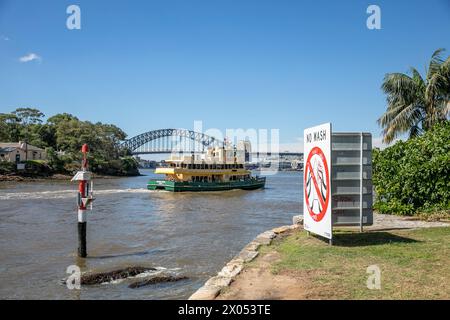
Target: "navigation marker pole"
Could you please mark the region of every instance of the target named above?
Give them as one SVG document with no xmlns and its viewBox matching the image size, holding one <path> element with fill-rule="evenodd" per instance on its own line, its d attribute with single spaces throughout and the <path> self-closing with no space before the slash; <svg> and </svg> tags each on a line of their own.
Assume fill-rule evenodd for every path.
<svg viewBox="0 0 450 320">
<path fill-rule="evenodd" d="M 94 200 L 92 192 L 92 182 L 91 173 L 88 169 L 88 165 L 87 154 L 89 151 L 88 144 L 83 144 L 81 151 L 83 153 L 83 157 L 81 171 L 78 171 L 71 181 L 79 181 L 78 194 L 78 256 L 83 258 L 87 257 L 86 242 L 87 216 L 86 211 L 88 207 L 92 211 L 92 201 Z"/>
</svg>

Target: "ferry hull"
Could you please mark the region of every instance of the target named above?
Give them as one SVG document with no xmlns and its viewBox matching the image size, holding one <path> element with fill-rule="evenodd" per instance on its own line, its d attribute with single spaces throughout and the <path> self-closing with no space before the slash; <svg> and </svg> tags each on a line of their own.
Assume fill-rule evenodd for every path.
<svg viewBox="0 0 450 320">
<path fill-rule="evenodd" d="M 265 178 L 259 178 L 243 181 L 217 182 L 177 182 L 165 180 L 150 180 L 147 185 L 148 190 L 163 190 L 175 192 L 189 192 L 212 191 L 223 191 L 237 189 L 248 190 L 252 190 L 262 188 L 265 186 Z"/>
</svg>

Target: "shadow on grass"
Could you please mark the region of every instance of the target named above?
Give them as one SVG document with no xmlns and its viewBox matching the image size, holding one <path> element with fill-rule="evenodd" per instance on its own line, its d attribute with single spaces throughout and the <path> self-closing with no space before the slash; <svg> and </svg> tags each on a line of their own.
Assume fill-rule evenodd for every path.
<svg viewBox="0 0 450 320">
<path fill-rule="evenodd" d="M 341 232 L 333 234 L 333 245 L 340 247 L 360 247 L 376 245 L 380 245 L 394 243 L 415 243 L 422 242 L 411 238 L 404 237 L 387 232 L 381 232 L 379 231 L 373 232 L 367 232 L 360 233 L 352 232 Z M 324 242 L 328 242 L 329 240 L 312 234 L 310 235 L 315 238 Z"/>
<path fill-rule="evenodd" d="M 415 243 L 420 242 L 415 239 L 404 237 L 387 232 L 365 232 L 363 233 L 338 233 L 333 236 L 333 245 L 337 246 L 348 247 L 356 247 L 376 245 L 380 245 L 392 243 Z"/>
</svg>

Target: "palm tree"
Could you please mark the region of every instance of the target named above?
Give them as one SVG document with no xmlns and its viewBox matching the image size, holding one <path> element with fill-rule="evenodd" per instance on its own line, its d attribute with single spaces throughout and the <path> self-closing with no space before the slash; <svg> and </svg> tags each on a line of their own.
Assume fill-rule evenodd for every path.
<svg viewBox="0 0 450 320">
<path fill-rule="evenodd" d="M 411 75 L 400 73 L 394 73 L 386 74 L 382 85 L 382 89 L 387 96 L 387 110 L 378 120 L 378 124 L 383 128 L 383 143 L 391 143 L 396 137 L 407 132 L 410 138 L 417 136 L 429 129 L 435 124 L 442 121 L 446 121 L 450 112 L 450 56 L 445 60 L 442 59 L 441 55 L 445 49 L 438 49 L 433 54 L 426 75 L 426 79 L 423 79 L 420 73 L 415 68 L 411 67 L 410 71 Z"/>
</svg>

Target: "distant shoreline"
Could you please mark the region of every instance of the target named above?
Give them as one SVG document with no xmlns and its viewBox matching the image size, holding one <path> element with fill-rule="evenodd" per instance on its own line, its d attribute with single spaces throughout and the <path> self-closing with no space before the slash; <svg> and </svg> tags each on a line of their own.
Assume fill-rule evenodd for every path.
<svg viewBox="0 0 450 320">
<path fill-rule="evenodd" d="M 53 180 L 60 181 L 65 181 L 63 180 L 70 181 L 74 175 L 62 174 L 55 174 L 48 176 L 24 176 L 13 174 L 15 175 L 0 175 L 0 183 L 3 182 L 36 182 Z M 143 176 L 143 174 L 135 175 L 121 176 L 103 175 L 93 174 L 93 178 L 100 179 L 111 179 L 129 177 Z"/>
</svg>

